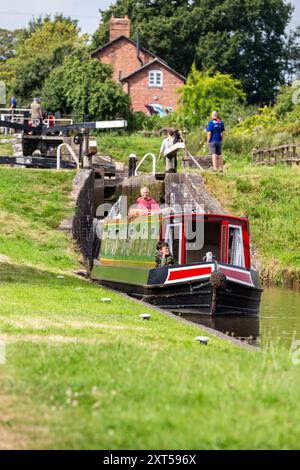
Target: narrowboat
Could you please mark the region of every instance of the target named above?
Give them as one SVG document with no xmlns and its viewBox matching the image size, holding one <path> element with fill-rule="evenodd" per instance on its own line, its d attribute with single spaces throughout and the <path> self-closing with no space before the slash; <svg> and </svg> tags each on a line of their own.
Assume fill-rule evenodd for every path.
<svg viewBox="0 0 300 470">
<path fill-rule="evenodd" d="M 249 227 L 248 219 L 228 215 L 195 213 L 173 213 L 167 212 L 120 218 L 105 219 L 99 223 L 98 237 L 101 239 L 99 252 L 94 262 L 92 278 L 103 285 L 125 292 L 134 297 L 156 306 L 176 312 L 202 313 L 208 315 L 258 315 L 262 291 L 257 271 L 251 270 Z M 156 267 L 155 258 L 158 241 L 166 241 L 174 258 L 175 265 Z"/>
</svg>

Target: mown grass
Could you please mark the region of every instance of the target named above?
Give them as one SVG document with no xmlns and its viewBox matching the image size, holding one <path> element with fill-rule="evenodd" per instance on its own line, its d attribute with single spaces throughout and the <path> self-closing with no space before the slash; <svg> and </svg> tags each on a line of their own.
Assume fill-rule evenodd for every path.
<svg viewBox="0 0 300 470">
<path fill-rule="evenodd" d="M 206 183 L 211 192 L 217 197 L 225 209 L 232 213 L 249 216 L 252 242 L 259 252 L 264 270 L 268 271 L 268 277 L 278 282 L 283 282 L 283 273 L 288 276 L 288 272 L 300 281 L 300 241 L 299 237 L 300 229 L 300 168 L 296 166 L 290 167 L 283 164 L 275 167 L 256 167 L 251 165 L 246 158 L 228 157 L 226 167 L 226 173 L 224 177 L 217 177 L 209 173 L 205 174 Z"/>
<path fill-rule="evenodd" d="M 129 156 L 132 152 L 137 155 L 139 162 L 146 153 L 153 153 L 157 158 L 158 156 L 162 140 L 162 137 L 145 137 L 140 134 L 133 134 L 113 132 L 103 132 L 100 137 L 97 137 L 98 149 L 101 154 L 108 155 L 114 159 L 127 165 Z M 149 156 L 145 161 L 141 168 L 141 172 L 152 172 L 152 160 Z M 157 161 L 157 171 L 163 171 L 164 165 L 162 157 L 161 159 Z"/>
<path fill-rule="evenodd" d="M 72 269 L 74 265 L 73 255 L 69 247 L 70 243 L 67 236 L 57 230 L 62 219 L 71 216 L 73 208 L 70 198 L 70 194 L 74 173 L 65 171 L 54 172 L 42 170 L 12 169 L 0 167 L 0 223 L 1 227 L 0 236 L 0 254 L 6 254 L 13 262 L 29 264 L 36 266 L 58 269 Z"/>
<path fill-rule="evenodd" d="M 11 135 L 6 135 L 0 134 L 0 156 L 12 156 L 13 154 L 13 147 L 11 143 L 9 142 L 3 142 L 3 140 L 10 140 L 14 137 Z"/>
<path fill-rule="evenodd" d="M 5 399 L 0 401 L 2 416 L 0 428 L 15 444 L 25 448 L 118 449 L 176 449 L 299 448 L 300 422 L 300 404 L 298 398 L 300 379 L 298 368 L 291 363 L 287 352 L 277 350 L 258 353 L 247 351 L 212 336 L 208 347 L 200 347 L 193 338 L 200 332 L 196 327 L 184 324 L 129 299 L 70 276 L 58 280 L 53 273 L 12 265 L 2 264 L 0 273 L 1 283 L 1 338 L 6 341 L 7 364 L 0 367 L 1 394 Z M 151 319 L 148 323 L 139 318 L 141 312 L 151 312 Z M 105 305 L 98 299 L 109 296 L 113 301 Z M 8 396 L 14 405 L 9 405 Z"/>
<path fill-rule="evenodd" d="M 73 173 L 0 169 L 0 208 L 4 215 L 1 225 L 0 292 L 0 340 L 6 344 L 6 364 L 0 365 L 0 448 L 87 449 L 221 449 L 263 448 L 298 449 L 300 432 L 299 369 L 292 362 L 288 351 L 276 347 L 259 352 L 249 351 L 212 336 L 207 347 L 201 346 L 193 340 L 202 330 L 183 323 L 123 296 L 106 290 L 69 273 L 78 263 L 65 235 L 56 231 L 59 219 L 70 215 L 69 193 Z M 149 322 L 143 321 L 138 315 L 148 311 L 152 316 Z M 53 241 L 57 236 L 55 248 L 49 249 L 47 239 Z M 100 302 L 102 297 L 111 297 L 111 303 Z M 30 247 L 24 249 L 26 236 Z"/>
</svg>

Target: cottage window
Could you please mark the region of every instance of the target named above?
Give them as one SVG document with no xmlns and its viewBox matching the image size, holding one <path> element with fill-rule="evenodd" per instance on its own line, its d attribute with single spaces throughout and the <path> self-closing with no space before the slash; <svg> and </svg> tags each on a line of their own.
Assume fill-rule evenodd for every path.
<svg viewBox="0 0 300 470">
<path fill-rule="evenodd" d="M 162 71 L 156 70 L 153 70 L 149 71 L 149 87 L 162 87 L 163 85 L 163 75 Z"/>
</svg>

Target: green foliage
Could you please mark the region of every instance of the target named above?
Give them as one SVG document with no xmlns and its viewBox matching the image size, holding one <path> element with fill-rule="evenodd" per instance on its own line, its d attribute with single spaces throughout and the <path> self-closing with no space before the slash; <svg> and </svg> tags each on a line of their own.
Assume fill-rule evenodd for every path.
<svg viewBox="0 0 300 470">
<path fill-rule="evenodd" d="M 12 31 L 0 28 L 0 63 L 1 63 L 15 56 L 16 50 L 16 44 L 18 40 L 20 37 L 22 30 L 19 29 L 17 30 Z"/>
<path fill-rule="evenodd" d="M 48 17 L 39 21 L 21 35 L 16 44 L 16 55 L 13 59 L 9 59 L 9 64 L 0 67 L 0 77 L 9 83 L 12 91 L 18 99 L 18 104 L 27 106 L 35 95 L 40 95 L 43 87 L 44 82 L 54 68 L 58 66 L 62 63 L 64 57 L 70 53 L 79 39 L 79 30 L 74 22 L 61 16 L 57 16 L 51 21 Z M 7 80 L 11 78 L 11 83 Z"/>
<path fill-rule="evenodd" d="M 87 47 L 83 45 L 75 50 L 71 55 L 65 57 L 63 64 L 55 69 L 50 74 L 45 83 L 42 96 L 46 107 L 53 112 L 58 111 L 65 113 L 84 114 L 88 115 L 90 120 L 97 119 L 106 119 L 120 117 L 126 118 L 129 113 L 129 108 L 130 104 L 128 95 L 123 92 L 122 87 L 114 82 L 111 78 L 111 67 L 103 64 L 96 59 L 91 58 Z"/>
<path fill-rule="evenodd" d="M 300 208 L 299 167 L 278 166 L 274 168 L 266 167 L 254 167 L 248 164 L 241 156 L 235 160 L 233 156 L 227 155 L 226 164 L 226 177 L 218 179 L 217 184 L 215 177 L 208 175 L 206 177 L 210 191 L 218 198 L 222 206 L 230 212 L 239 215 L 246 215 L 250 218 L 251 230 L 251 238 L 253 245 L 257 248 L 264 268 L 268 273 L 270 279 L 283 284 L 285 270 L 290 273 L 290 279 L 300 271 L 300 242 L 299 238 L 300 224 L 299 212 Z"/>
<path fill-rule="evenodd" d="M 300 119 L 300 80 L 298 79 L 293 82 L 291 86 L 282 87 L 278 96 L 275 104 L 274 109 L 278 116 L 282 124 L 289 126 L 289 131 L 294 135 L 299 135 Z"/>
<path fill-rule="evenodd" d="M 242 193 L 251 193 L 255 188 L 251 182 L 251 181 L 240 178 L 237 178 L 235 182 L 236 184 L 236 189 Z"/>
<path fill-rule="evenodd" d="M 259 113 L 246 118 L 245 120 L 235 126 L 234 133 L 242 135 L 243 133 L 250 134 L 254 132 L 259 132 L 267 127 L 273 127 L 277 123 L 278 119 L 277 114 L 274 109 L 266 106 L 259 110 Z"/>
<path fill-rule="evenodd" d="M 296 91 L 296 87 L 290 86 L 283 86 L 285 87 L 281 87 L 280 91 L 277 97 L 274 109 L 278 115 L 281 119 L 285 117 L 286 114 L 294 110 L 295 105 L 293 102 L 293 95 L 294 95 Z"/>
<path fill-rule="evenodd" d="M 146 137 L 137 133 L 130 134 L 122 132 L 109 131 L 107 132 L 101 132 L 101 136 L 97 137 L 98 147 L 101 154 L 110 156 L 117 161 L 128 164 L 128 158 L 130 153 L 136 154 L 139 160 L 147 153 L 151 152 L 158 156 L 162 140 L 162 137 Z M 141 172 L 152 172 L 152 159 L 148 158 L 142 166 Z M 163 171 L 163 159 L 160 159 L 157 163 L 157 171 Z"/>
<path fill-rule="evenodd" d="M 180 98 L 181 106 L 179 110 L 179 115 L 181 115 L 185 124 L 191 127 L 196 126 L 208 120 L 210 115 L 213 110 L 218 110 L 220 114 L 225 113 L 229 113 L 234 106 L 245 101 L 245 95 L 241 88 L 240 83 L 228 75 L 224 75 L 217 73 L 214 75 L 208 72 L 202 73 L 196 69 L 195 65 L 193 65 L 185 86 L 180 89 Z"/>
<path fill-rule="evenodd" d="M 274 100 L 278 85 L 284 82 L 284 74 L 299 71 L 299 33 L 293 31 L 288 36 L 285 30 L 291 18 L 293 7 L 284 0 L 214 0 L 180 0 L 169 2 L 162 0 L 149 0 L 142 2 L 131 0 L 118 0 L 102 13 L 102 22 L 93 37 L 93 49 L 98 48 L 108 42 L 108 27 L 111 16 L 122 17 L 127 13 L 132 21 L 132 31 L 134 39 L 139 28 L 141 44 L 166 61 L 172 67 L 184 75 L 188 74 L 194 61 L 199 70 L 219 72 L 231 75 L 240 81 L 250 103 L 267 103 Z"/>
</svg>

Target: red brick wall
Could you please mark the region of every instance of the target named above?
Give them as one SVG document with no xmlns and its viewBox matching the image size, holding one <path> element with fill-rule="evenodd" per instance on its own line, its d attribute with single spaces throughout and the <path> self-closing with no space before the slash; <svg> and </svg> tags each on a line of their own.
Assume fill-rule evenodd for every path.
<svg viewBox="0 0 300 470">
<path fill-rule="evenodd" d="M 167 69 L 160 65 L 154 63 L 153 68 L 150 66 L 146 69 L 130 78 L 128 82 L 128 92 L 131 98 L 133 111 L 138 111 L 147 112 L 145 106 L 146 104 L 155 103 L 165 106 L 171 106 L 174 110 L 177 108 L 179 95 L 175 92 L 177 88 L 184 85 L 184 82 L 180 78 L 173 74 Z M 163 73 L 163 88 L 149 87 L 148 82 L 148 75 L 150 70 L 161 70 Z M 159 99 L 154 99 L 155 96 Z"/>
<path fill-rule="evenodd" d="M 112 17 L 110 20 L 110 33 L 109 40 L 111 41 L 123 35 L 127 37 L 130 37 L 130 21 L 127 15 L 123 18 L 116 18 Z"/>
<path fill-rule="evenodd" d="M 107 64 L 111 64 L 113 68 L 113 77 L 115 81 L 119 82 L 120 72 L 122 77 L 123 77 L 131 73 L 137 69 L 141 67 L 141 65 L 136 55 L 136 47 L 132 43 L 128 42 L 124 37 L 112 44 L 107 46 L 104 50 L 98 52 L 94 57 L 99 59 L 102 63 Z M 150 55 L 141 51 L 140 56 L 144 64 L 145 64 L 153 60 L 153 56 Z"/>
</svg>

